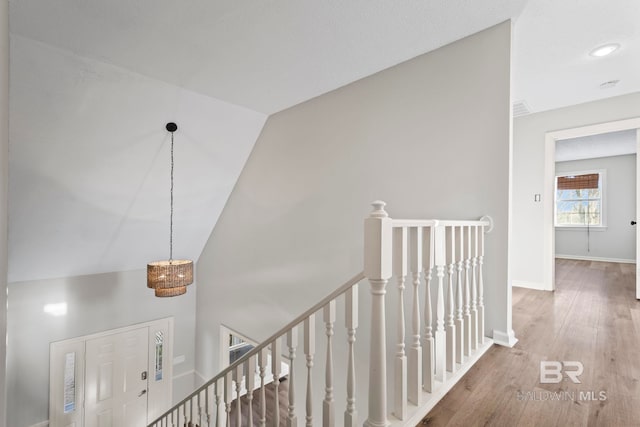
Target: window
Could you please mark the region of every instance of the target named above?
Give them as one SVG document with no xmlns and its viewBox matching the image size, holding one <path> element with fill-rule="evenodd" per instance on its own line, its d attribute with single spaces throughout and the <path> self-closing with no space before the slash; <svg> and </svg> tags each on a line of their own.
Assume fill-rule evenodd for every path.
<svg viewBox="0 0 640 427">
<path fill-rule="evenodd" d="M 70 352 L 65 354 L 64 380 L 63 405 L 63 410 L 65 414 L 75 411 L 76 407 L 76 380 L 75 376 L 76 356 L 76 352 Z"/>
<path fill-rule="evenodd" d="M 598 171 L 586 171 L 575 173 L 567 173 L 556 176 L 555 225 L 559 227 L 602 227 L 606 225 L 604 219 L 604 182 L 605 174 L 603 169 Z"/>
<path fill-rule="evenodd" d="M 233 334 L 229 334 L 229 364 L 232 364 L 254 348 L 254 345 L 244 340 L 244 339 Z"/>
<path fill-rule="evenodd" d="M 164 339 L 164 335 L 163 331 L 157 331 L 155 334 L 155 380 L 159 381 L 163 379 L 163 355 Z"/>
</svg>

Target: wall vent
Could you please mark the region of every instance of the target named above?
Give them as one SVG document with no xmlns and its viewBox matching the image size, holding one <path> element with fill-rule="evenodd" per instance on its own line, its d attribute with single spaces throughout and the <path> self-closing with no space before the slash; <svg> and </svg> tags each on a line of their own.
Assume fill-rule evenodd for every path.
<svg viewBox="0 0 640 427">
<path fill-rule="evenodd" d="M 524 100 L 519 100 L 521 101 L 514 101 L 512 107 L 513 117 L 517 117 L 529 114 L 531 113 L 531 111 L 528 106 Z"/>
</svg>

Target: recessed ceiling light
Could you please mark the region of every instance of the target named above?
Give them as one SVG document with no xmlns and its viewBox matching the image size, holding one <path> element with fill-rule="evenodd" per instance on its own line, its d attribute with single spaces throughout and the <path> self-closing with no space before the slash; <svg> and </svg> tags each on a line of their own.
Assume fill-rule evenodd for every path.
<svg viewBox="0 0 640 427">
<path fill-rule="evenodd" d="M 590 52 L 590 55 L 596 57 L 603 57 L 608 55 L 620 48 L 620 45 L 616 43 L 610 43 L 612 44 L 607 44 L 597 47 Z"/>
</svg>

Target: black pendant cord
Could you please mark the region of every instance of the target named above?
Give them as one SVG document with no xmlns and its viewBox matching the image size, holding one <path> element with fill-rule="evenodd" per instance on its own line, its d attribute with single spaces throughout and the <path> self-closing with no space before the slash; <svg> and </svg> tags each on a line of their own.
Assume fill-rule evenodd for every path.
<svg viewBox="0 0 640 427">
<path fill-rule="evenodd" d="M 174 134 L 172 130 L 171 135 L 171 167 L 170 190 L 170 249 L 169 264 L 173 261 L 172 257 L 173 235 L 173 215 L 174 211 L 173 207 L 174 203 Z"/>
</svg>

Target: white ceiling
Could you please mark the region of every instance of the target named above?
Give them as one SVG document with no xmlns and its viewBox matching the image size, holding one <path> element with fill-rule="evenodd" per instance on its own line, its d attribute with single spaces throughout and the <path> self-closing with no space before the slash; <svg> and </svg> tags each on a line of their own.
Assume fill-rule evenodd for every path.
<svg viewBox="0 0 640 427">
<path fill-rule="evenodd" d="M 448 0 L 394 2 L 383 0 L 320 1 L 282 0 L 195 0 L 181 3 L 172 0 L 14 0 L 10 2 L 11 55 L 10 202 L 10 282 L 140 268 L 150 261 L 168 255 L 168 162 L 166 121 L 176 121 L 176 255 L 197 259 L 218 218 L 268 114 L 274 113 L 503 21 L 514 17 L 514 100 L 525 100 L 534 112 L 640 90 L 638 26 L 640 3 L 635 0 L 528 0 Z M 595 45 L 611 41 L 622 43 L 622 49 L 609 58 L 593 59 L 586 54 Z M 602 91 L 597 85 L 611 79 L 622 79 L 618 87 Z"/>
<path fill-rule="evenodd" d="M 596 135 L 560 140 L 556 141 L 556 162 L 568 161 L 586 159 L 624 155 L 636 153 L 637 137 L 637 129 L 613 132 Z"/>
<path fill-rule="evenodd" d="M 516 23 L 513 44 L 513 77 L 514 83 L 513 100 L 524 100 L 533 112 L 538 112 L 634 92 L 640 91 L 640 0 L 530 0 Z M 605 43 L 620 43 L 622 48 L 607 57 L 598 58 L 588 55 L 592 49 Z M 601 83 L 620 79 L 619 85 L 608 89 L 600 89 Z"/>
<path fill-rule="evenodd" d="M 144 268 L 148 261 L 166 259 L 169 255 L 169 135 L 164 126 L 167 121 L 177 121 L 179 128 L 175 135 L 175 226 L 174 253 L 177 257 L 198 258 L 266 119 L 265 115 L 121 69 L 111 65 L 84 58 L 44 44 L 14 35 L 11 41 L 11 89 L 9 243 L 9 282 Z"/>
<path fill-rule="evenodd" d="M 348 0 L 313 1 L 309 0 L 198 0 L 186 2 L 171 0 L 19 0 L 11 3 L 11 32 L 56 46 L 83 56 L 100 60 L 228 102 L 269 114 L 291 106 L 496 24 L 518 14 L 526 0 L 490 0 L 475 4 L 466 0 L 426 1 Z"/>
</svg>

